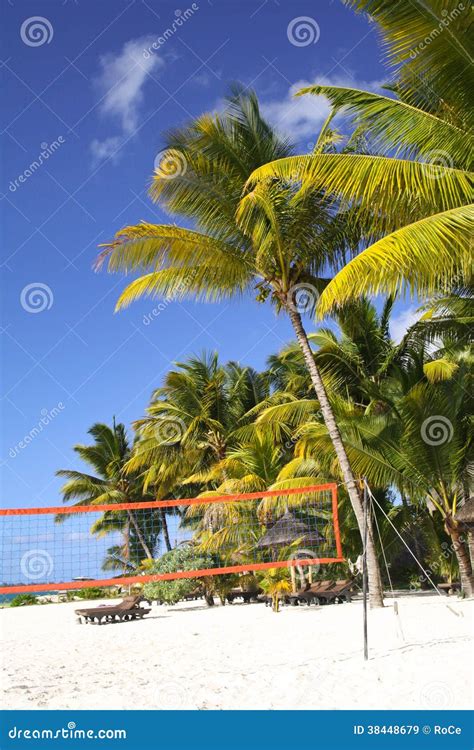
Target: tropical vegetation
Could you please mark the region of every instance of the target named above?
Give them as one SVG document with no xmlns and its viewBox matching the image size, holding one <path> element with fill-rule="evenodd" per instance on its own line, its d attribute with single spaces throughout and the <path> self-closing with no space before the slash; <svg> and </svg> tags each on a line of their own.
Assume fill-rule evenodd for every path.
<svg viewBox="0 0 474 750">
<path fill-rule="evenodd" d="M 394 78 L 380 93 L 319 84 L 306 87 L 298 95 L 326 97 L 332 109 L 310 154 L 299 154 L 263 117 L 255 92 L 233 87 L 224 112 L 204 115 L 165 136 L 166 158 L 155 171 L 149 192 L 151 199 L 183 225 L 142 223 L 124 227 L 102 248 L 97 264 L 112 273 L 137 274 L 117 299 L 118 311 L 145 296 L 218 302 L 246 294 L 289 318 L 295 339 L 270 357 L 264 373 L 234 362 L 220 363 L 217 352 L 191 357 L 173 367 L 153 394 L 146 414 L 134 423 L 134 441 L 128 442 L 124 426 L 93 426 L 94 446 L 76 446 L 78 455 L 93 467 L 95 475 L 65 470 L 64 499 L 85 504 L 199 496 L 204 498 L 274 488 L 279 496 L 254 504 L 239 502 L 193 504 L 171 521 L 188 535 L 187 549 L 171 549 L 167 505 L 159 512 L 113 514 L 122 541 L 111 549 L 106 568 L 157 570 L 184 564 L 190 554 L 227 563 L 277 560 L 277 552 L 259 548 L 258 539 L 290 510 L 301 523 L 305 521 L 302 501 L 284 490 L 330 481 L 338 482 L 343 543 L 346 557 L 360 555 L 364 518 L 362 484 L 368 483 L 373 497 L 369 519 L 367 554 L 371 605 L 382 606 L 382 586 L 389 582 L 407 585 L 459 575 L 465 595 L 474 595 L 473 561 L 457 513 L 472 491 L 472 228 L 472 42 L 468 36 L 470 8 L 452 0 L 402 3 L 385 0 L 345 0 L 377 24 Z M 397 343 L 390 336 L 390 317 L 395 303 L 407 292 L 417 299 L 419 319 Z M 294 582 L 287 569 L 276 567 L 257 577 L 275 605 Z M 150 583 L 162 597 L 174 597 L 190 583 Z M 112 527 L 104 517 L 92 529 L 97 535 Z M 431 35 L 436 19 L 444 19 L 440 33 Z M 326 517 L 319 511 L 318 525 L 324 532 Z M 423 578 L 406 544 L 424 569 Z"/>
</svg>

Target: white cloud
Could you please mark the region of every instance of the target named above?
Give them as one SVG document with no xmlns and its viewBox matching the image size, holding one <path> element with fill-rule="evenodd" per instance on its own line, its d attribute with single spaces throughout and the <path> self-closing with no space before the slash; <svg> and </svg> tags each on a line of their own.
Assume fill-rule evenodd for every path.
<svg viewBox="0 0 474 750">
<path fill-rule="evenodd" d="M 421 317 L 421 313 L 416 308 L 411 306 L 402 311 L 391 319 L 390 326 L 390 333 L 393 340 L 397 343 L 399 343 L 405 334 L 408 328 L 414 324 Z"/>
<path fill-rule="evenodd" d="M 301 80 L 292 85 L 283 99 L 270 100 L 262 104 L 262 111 L 266 118 L 284 135 L 288 137 L 294 142 L 298 142 L 306 138 L 314 140 L 319 130 L 330 111 L 329 102 L 324 96 L 305 95 L 300 97 L 295 97 L 296 92 L 303 88 L 316 83 L 320 84 L 351 87 L 373 91 L 380 91 L 382 81 L 359 81 L 346 77 L 337 77 L 327 78 L 321 77 L 314 81 Z"/>
<path fill-rule="evenodd" d="M 107 53 L 100 58 L 100 71 L 94 82 L 96 88 L 100 96 L 99 112 L 103 118 L 109 118 L 120 126 L 120 133 L 101 140 L 95 138 L 91 145 L 91 151 L 96 161 L 116 155 L 123 140 L 133 134 L 140 122 L 140 108 L 144 99 L 144 89 L 148 76 L 164 67 L 164 60 L 156 53 L 143 56 L 153 40 L 147 37 L 127 41 L 118 54 Z"/>
<path fill-rule="evenodd" d="M 123 141 L 123 136 L 113 136 L 103 140 L 95 139 L 91 142 L 90 147 L 94 162 L 96 163 L 109 158 L 114 162 L 118 160 L 120 146 Z"/>
<path fill-rule="evenodd" d="M 214 78 L 206 71 L 202 71 L 195 74 L 192 78 L 193 83 L 195 83 L 206 88 L 210 86 Z M 220 77 L 219 73 L 215 74 Z"/>
</svg>

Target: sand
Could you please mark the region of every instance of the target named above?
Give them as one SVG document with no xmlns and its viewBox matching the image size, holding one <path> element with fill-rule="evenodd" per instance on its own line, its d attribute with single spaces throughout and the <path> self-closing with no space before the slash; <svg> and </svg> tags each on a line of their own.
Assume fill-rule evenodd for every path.
<svg viewBox="0 0 474 750">
<path fill-rule="evenodd" d="M 427 596 L 400 598 L 398 619 L 390 600 L 386 609 L 369 612 L 370 660 L 362 661 L 362 606 L 360 602 L 322 607 L 284 607 L 278 615 L 260 604 L 206 607 L 199 601 L 170 607 L 154 605 L 151 613 L 145 620 L 105 626 L 77 624 L 73 609 L 88 603 L 67 603 L 0 610 L 0 631 L 3 643 L 2 670 L 3 708 L 26 709 L 289 709 L 470 709 L 473 695 L 472 630 L 474 602 Z"/>
</svg>

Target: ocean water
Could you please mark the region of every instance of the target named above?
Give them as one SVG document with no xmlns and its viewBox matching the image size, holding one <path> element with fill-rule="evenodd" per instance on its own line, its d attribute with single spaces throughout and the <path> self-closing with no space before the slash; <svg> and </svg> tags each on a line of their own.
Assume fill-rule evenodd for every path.
<svg viewBox="0 0 474 750">
<path fill-rule="evenodd" d="M 16 597 L 20 595 L 19 594 L 0 594 L 0 605 L 10 604 L 8 603 Z M 57 594 L 57 590 L 52 590 L 54 591 L 39 592 L 35 595 L 39 597 L 50 596 Z"/>
</svg>

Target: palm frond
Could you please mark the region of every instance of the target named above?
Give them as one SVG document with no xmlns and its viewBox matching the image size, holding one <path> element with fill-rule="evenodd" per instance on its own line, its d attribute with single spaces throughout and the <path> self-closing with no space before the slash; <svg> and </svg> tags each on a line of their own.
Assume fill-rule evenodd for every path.
<svg viewBox="0 0 474 750">
<path fill-rule="evenodd" d="M 446 164 L 469 170 L 473 167 L 474 139 L 471 133 L 438 116 L 402 101 L 382 95 L 357 89 L 335 86 L 315 85 L 301 89 L 297 95 L 313 94 L 326 96 L 335 111 L 343 111 L 370 140 L 375 150 L 388 155 L 401 156 L 408 159 L 439 160 Z"/>
<path fill-rule="evenodd" d="M 261 180 L 276 178 L 287 180 L 295 180 L 301 184 L 302 188 L 295 198 L 296 202 L 304 199 L 308 192 L 323 190 L 339 202 L 341 208 L 349 208 L 366 224 L 365 237 L 374 237 L 434 212 L 439 213 L 468 203 L 471 199 L 474 176 L 465 170 L 452 168 L 441 164 L 380 156 L 341 153 L 290 157 L 261 167 L 252 174 L 248 182 L 250 186 Z"/>
<path fill-rule="evenodd" d="M 405 291 L 422 296 L 428 296 L 460 279 L 472 278 L 472 258 L 469 241 L 472 231 L 474 215 L 474 204 L 431 216 L 397 230 L 369 247 L 352 260 L 333 279 L 321 295 L 318 306 L 318 313 L 322 316 L 360 295 L 385 293 L 392 295 Z"/>
</svg>

